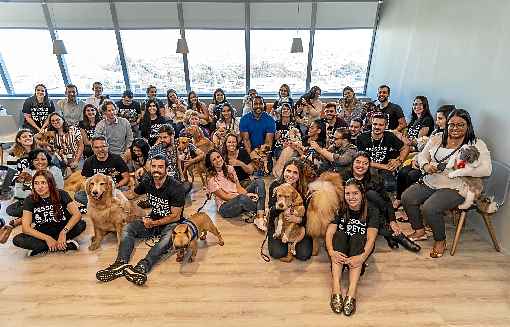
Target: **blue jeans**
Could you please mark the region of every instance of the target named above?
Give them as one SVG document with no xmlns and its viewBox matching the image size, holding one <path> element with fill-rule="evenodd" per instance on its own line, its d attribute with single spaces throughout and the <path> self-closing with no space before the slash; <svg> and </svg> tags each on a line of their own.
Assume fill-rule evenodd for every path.
<svg viewBox="0 0 510 327">
<path fill-rule="evenodd" d="M 223 203 L 218 210 L 221 215 L 225 218 L 231 218 L 239 216 L 242 212 L 248 212 L 263 211 L 265 208 L 265 199 L 266 195 L 265 184 L 263 178 L 255 178 L 246 188 L 247 193 L 254 193 L 258 195 L 258 201 L 254 202 L 251 198 L 243 194 L 239 195 L 232 199 Z"/>
<path fill-rule="evenodd" d="M 145 272 L 149 272 L 151 269 L 170 248 L 172 246 L 171 235 L 173 230 L 177 224 L 176 222 L 162 226 L 158 226 L 150 229 L 146 228 L 141 220 L 135 220 L 124 227 L 118 253 L 117 261 L 121 261 L 126 263 L 129 262 L 135 243 L 135 239 L 148 238 L 160 235 L 160 239 L 149 251 L 145 257 L 139 261 L 138 265 L 142 265 L 145 269 Z"/>
</svg>

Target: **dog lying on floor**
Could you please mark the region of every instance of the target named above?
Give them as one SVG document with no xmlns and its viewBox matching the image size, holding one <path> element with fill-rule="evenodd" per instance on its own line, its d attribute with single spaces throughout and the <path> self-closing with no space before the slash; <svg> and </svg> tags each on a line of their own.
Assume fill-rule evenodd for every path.
<svg viewBox="0 0 510 327">
<path fill-rule="evenodd" d="M 293 222 L 287 222 L 284 217 L 291 214 L 302 219 L 305 213 L 305 209 L 302 198 L 292 185 L 285 183 L 273 189 L 276 196 L 276 209 L 283 210 L 283 212 L 278 215 L 275 222 L 275 231 L 273 235 L 274 239 L 280 239 L 284 243 L 289 243 L 288 252 L 294 255 L 296 254 L 295 248 L 297 243 L 301 241 L 305 235 L 305 228 Z"/>
<path fill-rule="evenodd" d="M 177 251 L 176 261 L 180 263 L 183 259 L 187 248 L 191 248 L 191 256 L 188 262 L 192 262 L 196 256 L 198 248 L 197 239 L 205 240 L 208 232 L 210 232 L 218 238 L 218 244 L 223 247 L 224 241 L 220 233 L 215 225 L 207 214 L 202 212 L 197 212 L 188 218 L 185 222 L 178 225 L 173 230 L 171 238 L 174 250 Z"/>
<path fill-rule="evenodd" d="M 252 151 L 251 150 L 250 156 L 253 162 L 254 168 L 257 171 L 263 169 L 265 174 L 269 174 L 270 172 L 268 166 L 269 153 L 271 152 L 271 148 L 270 146 L 266 144 L 262 144 L 257 148 Z"/>
<path fill-rule="evenodd" d="M 309 203 L 306 214 L 307 215 L 306 232 L 313 240 L 313 246 L 312 255 L 316 256 L 319 251 L 319 237 L 324 239 L 328 225 L 333 221 L 337 212 L 344 209 L 344 190 L 342 178 L 340 174 L 332 172 L 323 172 L 316 180 L 309 184 L 308 193 Z"/>
<path fill-rule="evenodd" d="M 145 213 L 142 209 L 128 201 L 126 197 L 119 191 L 115 190 L 113 179 L 109 176 L 99 173 L 89 178 L 88 178 L 85 184 L 85 188 L 88 198 L 87 215 L 93 223 L 94 235 L 91 240 L 89 250 L 95 250 L 100 247 L 101 241 L 108 232 L 115 232 L 119 243 L 121 239 L 121 233 L 123 226 L 137 218 L 145 217 Z"/>
<path fill-rule="evenodd" d="M 85 185 L 86 179 L 82 174 L 81 176 L 81 170 L 79 170 L 74 172 L 70 175 L 64 181 L 64 190 L 69 193 L 74 200 L 74 196 L 76 192 L 81 191 L 85 189 Z"/>
</svg>

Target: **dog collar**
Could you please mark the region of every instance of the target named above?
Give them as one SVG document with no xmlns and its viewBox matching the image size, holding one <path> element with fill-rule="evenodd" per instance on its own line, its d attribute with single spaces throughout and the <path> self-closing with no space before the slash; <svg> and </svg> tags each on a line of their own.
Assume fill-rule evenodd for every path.
<svg viewBox="0 0 510 327">
<path fill-rule="evenodd" d="M 196 225 L 191 220 L 185 219 L 181 222 L 184 224 L 188 225 L 192 233 L 191 241 L 192 240 L 194 240 L 198 238 L 198 229 Z"/>
</svg>

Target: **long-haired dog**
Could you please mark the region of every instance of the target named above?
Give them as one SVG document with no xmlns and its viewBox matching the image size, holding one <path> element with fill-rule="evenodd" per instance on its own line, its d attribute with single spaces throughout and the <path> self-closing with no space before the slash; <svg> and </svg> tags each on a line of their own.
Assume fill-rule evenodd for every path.
<svg viewBox="0 0 510 327">
<path fill-rule="evenodd" d="M 256 171 L 263 170 L 265 174 L 269 174 L 270 172 L 268 166 L 269 155 L 271 151 L 271 146 L 270 146 L 266 144 L 262 144 L 257 148 L 252 151 L 251 150 L 250 157 L 252 160 L 254 167 Z"/>
<path fill-rule="evenodd" d="M 342 178 L 340 174 L 332 172 L 323 172 L 316 180 L 309 184 L 307 197 L 309 202 L 306 214 L 307 215 L 306 232 L 313 240 L 313 246 L 312 255 L 317 255 L 319 251 L 319 238 L 324 238 L 328 225 L 333 221 L 336 214 L 344 208 L 344 190 Z"/>
<path fill-rule="evenodd" d="M 223 247 L 224 241 L 218 229 L 209 216 L 205 213 L 201 212 L 197 212 L 182 223 L 178 224 L 174 229 L 171 236 L 173 248 L 177 252 L 176 261 L 180 263 L 183 259 L 186 251 L 190 247 L 192 252 L 188 262 L 192 262 L 195 258 L 197 253 L 198 248 L 197 239 L 206 240 L 207 232 L 210 232 L 218 238 L 218 244 Z"/>
<path fill-rule="evenodd" d="M 296 254 L 295 248 L 297 243 L 301 241 L 305 235 L 305 228 L 294 222 L 287 222 L 285 217 L 289 215 L 293 215 L 297 217 L 303 218 L 305 211 L 302 197 L 293 186 L 287 183 L 284 183 L 274 189 L 274 193 L 276 197 L 275 207 L 279 210 L 284 210 L 275 218 L 275 231 L 273 235 L 274 239 L 281 239 L 282 243 L 289 243 L 288 252 L 294 255 Z"/>
<path fill-rule="evenodd" d="M 74 196 L 76 192 L 81 191 L 85 189 L 85 185 L 86 179 L 82 174 L 81 176 L 81 170 L 79 170 L 74 172 L 70 175 L 64 180 L 64 190 L 69 193 L 74 200 Z"/>
<path fill-rule="evenodd" d="M 54 144 L 55 138 L 55 133 L 54 131 L 42 130 L 34 135 L 34 139 L 36 143 L 37 147 L 45 150 L 52 154 L 55 152 Z"/>
<path fill-rule="evenodd" d="M 460 195 L 464 197 L 465 201 L 457 207 L 462 210 L 469 209 L 473 204 L 475 200 L 479 198 L 483 190 L 483 183 L 481 178 L 469 177 L 470 172 L 480 165 L 479 157 L 480 153 L 476 147 L 471 145 L 466 144 L 459 149 L 458 154 L 451 157 L 445 168 L 453 170 L 447 175 L 451 178 L 460 177 L 462 181 L 461 185 L 458 190 Z"/>
<path fill-rule="evenodd" d="M 115 190 L 114 181 L 110 176 L 99 173 L 87 179 L 85 188 L 88 198 L 87 214 L 93 223 L 94 235 L 91 240 L 89 250 L 94 250 L 100 247 L 100 244 L 105 235 L 110 232 L 116 232 L 119 244 L 121 239 L 121 233 L 123 226 L 137 218 L 145 216 L 145 212 L 140 208 L 128 201 L 124 195 L 119 191 Z"/>
</svg>

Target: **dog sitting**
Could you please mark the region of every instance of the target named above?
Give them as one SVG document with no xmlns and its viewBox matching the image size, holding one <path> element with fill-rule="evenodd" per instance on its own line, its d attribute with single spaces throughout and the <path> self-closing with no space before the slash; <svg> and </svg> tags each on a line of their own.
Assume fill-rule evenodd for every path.
<svg viewBox="0 0 510 327">
<path fill-rule="evenodd" d="M 43 149 L 47 151 L 51 154 L 53 154 L 55 149 L 54 146 L 55 136 L 55 132 L 53 131 L 43 130 L 33 136 L 36 143 L 37 147 Z"/>
<path fill-rule="evenodd" d="M 305 228 L 294 222 L 287 222 L 285 216 L 292 215 L 302 218 L 305 213 L 305 208 L 303 204 L 303 200 L 301 196 L 291 184 L 284 183 L 274 189 L 274 193 L 276 197 L 276 209 L 283 210 L 275 220 L 275 231 L 273 235 L 274 239 L 281 239 L 282 243 L 289 243 L 288 252 L 294 255 L 296 254 L 296 249 L 295 251 L 296 244 L 302 240 L 305 234 Z"/>
<path fill-rule="evenodd" d="M 324 238 L 329 224 L 333 221 L 336 214 L 344 209 L 344 190 L 342 178 L 340 174 L 332 172 L 323 172 L 316 180 L 309 184 L 307 197 L 309 202 L 306 214 L 307 218 L 306 229 L 306 234 L 313 238 L 313 246 L 312 255 L 316 256 L 319 251 L 319 238 Z"/>
<path fill-rule="evenodd" d="M 101 241 L 108 232 L 116 232 L 118 243 L 120 243 L 123 226 L 137 218 L 145 217 L 145 212 L 140 208 L 128 201 L 122 192 L 115 190 L 114 180 L 109 176 L 99 173 L 89 178 L 88 178 L 85 184 L 85 188 L 88 198 L 87 214 L 93 223 L 94 235 L 91 240 L 89 250 L 95 250 L 100 247 Z"/>
<path fill-rule="evenodd" d="M 483 190 L 483 184 L 480 178 L 464 176 L 480 165 L 479 157 L 480 153 L 475 146 L 464 144 L 459 150 L 457 156 L 452 156 L 447 163 L 446 168 L 451 170 L 448 174 L 449 178 L 460 177 L 462 181 L 461 186 L 457 190 L 461 196 L 465 198 L 464 202 L 457 207 L 462 210 L 469 209 L 473 204 L 475 200 L 479 198 Z"/>
<path fill-rule="evenodd" d="M 187 137 L 179 137 L 177 140 L 177 152 L 184 178 L 189 181 L 189 176 L 191 176 L 191 183 L 193 183 L 196 175 L 200 177 L 202 184 L 205 189 L 206 185 L 206 173 L 205 160 L 202 160 L 187 167 L 187 169 L 184 169 L 184 162 L 192 159 L 197 156 L 195 149 L 195 147 L 191 146 L 191 139 Z"/>
<path fill-rule="evenodd" d="M 210 232 L 218 238 L 218 244 L 223 247 L 224 241 L 220 233 L 215 225 L 207 214 L 202 212 L 197 212 L 182 223 L 178 224 L 174 229 L 171 237 L 174 250 L 177 251 L 176 261 L 180 263 L 183 259 L 187 248 L 191 248 L 191 255 L 188 262 L 195 260 L 198 248 L 197 241 L 198 239 L 205 240 L 208 232 Z"/>
<path fill-rule="evenodd" d="M 257 148 L 253 150 L 250 154 L 254 167 L 256 171 L 263 170 L 266 175 L 270 173 L 268 166 L 268 160 L 271 149 L 270 145 L 264 144 L 262 144 Z"/>
</svg>

